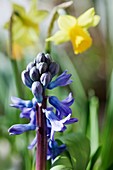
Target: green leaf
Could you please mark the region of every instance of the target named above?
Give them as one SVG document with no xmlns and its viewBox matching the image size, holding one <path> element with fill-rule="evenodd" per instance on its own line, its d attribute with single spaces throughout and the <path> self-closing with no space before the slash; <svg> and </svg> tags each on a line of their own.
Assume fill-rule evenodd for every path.
<svg viewBox="0 0 113 170">
<path fill-rule="evenodd" d="M 73 134 L 69 134 L 64 136 L 60 138 L 61 141 L 66 144 L 67 148 L 67 150 L 69 153 L 69 155 L 68 153 L 66 158 L 66 155 L 64 156 L 57 157 L 57 161 L 52 165 L 57 167 L 55 168 L 60 168 L 62 170 L 65 168 L 77 170 L 86 170 L 87 165 L 89 160 L 90 152 L 90 143 L 88 139 L 89 138 L 87 138 L 83 135 L 79 133 L 78 134 L 76 133 L 71 133 Z M 50 169 L 53 170 L 57 170 L 55 169 Z"/>
<path fill-rule="evenodd" d="M 72 74 L 72 75 L 71 79 L 73 80 L 72 85 L 71 83 L 68 87 L 72 90 L 73 95 L 76 99 L 74 103 L 74 105 L 73 116 L 78 118 L 80 121 L 78 123 L 78 127 L 79 125 L 78 131 L 82 131 L 85 135 L 87 127 L 88 106 L 88 102 L 86 94 L 80 79 L 74 64 L 71 60 L 69 56 L 67 55 L 65 51 L 62 51 L 62 53 L 59 49 L 59 54 L 54 48 L 54 51 L 52 51 L 52 55 L 54 58 L 59 64 L 62 70 L 68 70 L 68 72 Z"/>
<path fill-rule="evenodd" d="M 111 77 L 109 85 L 108 93 L 107 106 L 105 118 L 104 120 L 105 120 L 103 133 L 102 136 L 102 142 L 101 142 L 103 146 L 102 149 L 102 163 L 101 167 L 102 165 L 101 169 L 107 169 L 107 167 L 111 165 L 113 161 L 113 72 L 112 70 Z"/>
<path fill-rule="evenodd" d="M 67 153 L 65 152 L 63 153 L 54 160 L 52 167 L 50 170 L 66 170 L 64 169 L 68 170 L 72 169 L 72 166 L 70 161 L 68 157 L 67 158 Z"/>
<path fill-rule="evenodd" d="M 54 167 L 49 170 L 72 170 L 72 168 L 70 166 L 69 168 L 63 165 L 58 165 Z"/>
<path fill-rule="evenodd" d="M 90 107 L 89 105 L 90 113 L 90 123 L 89 121 L 90 125 L 90 130 L 89 128 L 90 134 L 91 149 L 91 155 L 94 154 L 97 149 L 99 145 L 99 134 L 98 119 L 98 113 L 99 101 L 97 97 L 96 96 L 92 96 L 90 99 Z M 91 90 L 90 93 L 92 93 Z"/>
<path fill-rule="evenodd" d="M 99 146 L 94 154 L 93 154 L 89 163 L 89 165 L 87 169 L 88 170 L 93 170 L 94 166 L 100 155 L 101 151 L 101 146 Z"/>
<path fill-rule="evenodd" d="M 113 170 L 113 161 L 112 164 L 105 170 Z"/>
</svg>

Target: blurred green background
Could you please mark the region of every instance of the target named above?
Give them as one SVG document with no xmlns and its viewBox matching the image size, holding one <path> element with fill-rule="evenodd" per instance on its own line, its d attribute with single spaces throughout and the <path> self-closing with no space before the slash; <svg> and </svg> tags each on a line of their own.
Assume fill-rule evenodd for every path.
<svg viewBox="0 0 113 170">
<path fill-rule="evenodd" d="M 62 70 L 67 69 L 72 75 L 73 83 L 68 87 L 55 89 L 50 93 L 55 94 L 61 99 L 65 98 L 68 94 L 70 90 L 72 91 L 75 99 L 75 103 L 72 107 L 73 113 L 73 117 L 77 117 L 80 121 L 78 123 L 69 127 L 66 133 L 68 134 L 72 132 L 82 134 L 89 138 L 91 151 L 90 156 L 90 161 L 87 168 L 95 170 L 113 170 L 113 119 L 113 75 L 112 71 L 113 65 L 113 33 L 112 29 L 113 25 L 112 19 L 113 15 L 113 0 L 73 0 L 73 4 L 65 10 L 67 13 L 77 17 L 91 7 L 94 7 L 97 14 L 101 16 L 101 20 L 98 26 L 89 30 L 93 39 L 93 44 L 91 48 L 84 53 L 79 55 L 75 55 L 70 42 L 61 45 L 55 46 L 52 43 L 52 56 L 59 64 Z M 21 71 L 26 68 L 26 65 L 35 58 L 37 53 L 44 50 L 46 36 L 51 16 L 50 12 L 56 5 L 68 1 L 62 0 L 37 0 L 37 9 L 49 11 L 47 15 L 39 24 L 39 31 L 36 35 L 32 33 L 30 36 L 35 37 L 33 42 L 25 45 L 24 40 L 24 36 L 21 40 L 19 46 L 15 46 L 15 52 L 12 59 L 10 55 L 10 38 L 8 29 L 4 28 L 5 23 L 9 21 L 12 14 L 13 8 L 12 4 L 15 3 L 21 5 L 28 13 L 28 19 L 31 15 L 29 11 L 32 0 L 0 0 L 0 123 L 0 170 L 29 170 L 33 169 L 35 158 L 35 150 L 31 151 L 26 150 L 28 145 L 34 136 L 32 132 L 18 136 L 9 136 L 7 129 L 13 124 L 26 122 L 26 120 L 19 120 L 19 112 L 15 109 L 10 108 L 9 104 L 11 103 L 10 96 L 16 96 L 21 97 L 24 99 L 31 99 L 32 95 L 28 89 L 24 87 L 21 81 Z M 55 22 L 53 33 L 58 29 L 57 24 Z M 96 153 L 96 155 L 91 163 L 93 154 Z M 101 145 L 101 151 L 97 151 Z"/>
</svg>

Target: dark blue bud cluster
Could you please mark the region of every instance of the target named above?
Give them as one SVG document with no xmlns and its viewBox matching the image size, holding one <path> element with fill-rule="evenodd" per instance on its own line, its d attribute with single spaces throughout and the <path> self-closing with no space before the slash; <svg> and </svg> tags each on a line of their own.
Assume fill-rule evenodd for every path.
<svg viewBox="0 0 113 170">
<path fill-rule="evenodd" d="M 56 62 L 52 62 L 51 57 L 49 54 L 39 53 L 35 59 L 34 58 L 34 62 L 31 62 L 27 65 L 26 70 L 25 69 L 22 73 L 22 80 L 25 85 L 30 88 L 33 94 L 37 100 L 38 103 L 41 103 L 43 99 L 43 92 L 47 87 L 51 81 L 53 77 L 57 74 L 59 70 L 59 66 Z"/>
<path fill-rule="evenodd" d="M 8 131 L 10 135 L 18 135 L 23 133 L 27 131 L 36 130 L 37 132 L 39 125 L 38 127 L 38 123 L 36 120 L 37 113 L 39 118 L 40 113 L 38 113 L 37 108 L 37 105 L 40 109 L 42 106 L 42 113 L 45 114 L 46 121 L 47 139 L 48 148 L 47 151 L 47 159 L 53 159 L 66 149 L 66 145 L 64 144 L 63 144 L 59 146 L 56 140 L 55 139 L 55 133 L 58 132 L 62 132 L 66 130 L 66 125 L 74 123 L 78 121 L 76 118 L 71 118 L 72 114 L 72 111 L 70 107 L 73 104 L 74 100 L 71 92 L 68 96 L 68 97 L 61 101 L 55 96 L 46 96 L 47 101 L 51 106 L 44 108 L 43 109 L 42 104 L 45 99 L 45 90 L 47 89 L 51 90 L 59 86 L 64 86 L 68 85 L 73 82 L 70 78 L 72 74 L 67 74 L 67 70 L 66 70 L 60 75 L 55 79 L 53 81 L 53 77 L 58 73 L 59 69 L 59 65 L 55 62 L 52 61 L 50 54 L 39 53 L 32 63 L 31 61 L 22 73 L 22 80 L 25 85 L 30 88 L 31 91 L 34 96 L 32 100 L 23 100 L 19 98 L 15 97 L 11 98 L 12 102 L 11 106 L 20 109 L 21 113 L 20 114 L 20 118 L 25 118 L 29 120 L 29 124 L 20 124 L 12 125 L 9 129 Z M 28 147 L 28 149 L 32 149 L 36 144 L 37 142 L 37 134 L 36 132 L 36 136 Z"/>
</svg>

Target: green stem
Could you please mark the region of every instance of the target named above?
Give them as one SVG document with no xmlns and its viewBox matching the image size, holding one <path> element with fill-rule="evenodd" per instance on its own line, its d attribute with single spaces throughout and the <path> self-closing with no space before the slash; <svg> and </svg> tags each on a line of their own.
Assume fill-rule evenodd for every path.
<svg viewBox="0 0 113 170">
<path fill-rule="evenodd" d="M 22 87 L 20 86 L 22 86 L 21 83 L 20 78 L 20 74 L 18 68 L 17 61 L 12 59 L 10 59 L 13 71 L 15 82 L 17 90 L 18 95 L 19 97 L 23 97 Z"/>
<path fill-rule="evenodd" d="M 14 12 L 13 12 L 10 19 L 9 30 L 9 56 L 11 63 L 14 75 L 16 85 L 18 96 L 21 97 L 23 96 L 22 87 L 21 80 L 20 79 L 20 75 L 17 63 L 17 61 L 13 59 L 13 22 Z"/>
<path fill-rule="evenodd" d="M 25 160 L 24 158 L 25 166 L 25 170 L 31 170 L 32 164 L 31 165 L 31 161 L 30 157 L 31 159 L 29 151 L 27 148 L 29 139 L 28 136 L 28 134 L 24 134 L 25 140 L 26 145 L 25 146 L 23 153 L 25 156 L 24 155 Z"/>
<path fill-rule="evenodd" d="M 54 23 L 56 19 L 58 14 L 57 13 L 57 9 L 56 7 L 53 11 L 51 20 L 49 26 L 47 34 L 47 38 L 50 37 L 53 29 Z M 51 53 L 51 42 L 49 41 L 47 41 L 45 45 L 45 49 L 46 53 Z"/>
</svg>

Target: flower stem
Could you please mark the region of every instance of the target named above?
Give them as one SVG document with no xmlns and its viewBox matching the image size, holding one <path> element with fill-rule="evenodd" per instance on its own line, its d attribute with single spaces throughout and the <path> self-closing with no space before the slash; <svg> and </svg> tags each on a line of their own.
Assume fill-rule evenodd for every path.
<svg viewBox="0 0 113 170">
<path fill-rule="evenodd" d="M 58 15 L 56 8 L 57 9 L 56 7 L 53 11 L 51 20 L 49 26 L 47 34 L 47 38 L 50 37 L 53 29 L 54 23 Z M 51 42 L 49 41 L 47 41 L 45 45 L 45 49 L 46 53 L 51 53 Z"/>
<path fill-rule="evenodd" d="M 22 87 L 20 86 L 22 86 L 20 80 L 20 75 L 18 67 L 17 61 L 13 59 L 13 22 L 14 12 L 13 12 L 10 19 L 9 30 L 9 56 L 11 63 L 14 75 L 16 85 L 17 91 L 19 97 L 23 97 Z"/>
<path fill-rule="evenodd" d="M 37 124 L 39 128 L 37 132 L 37 142 L 38 140 L 37 144 L 36 159 L 36 170 L 45 170 L 46 168 L 47 152 L 47 136 L 46 119 L 45 115 L 42 110 L 43 109 L 47 108 L 46 107 L 46 100 L 48 99 L 44 98 L 42 105 L 40 107 L 37 103 Z"/>
</svg>

